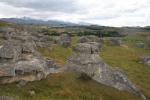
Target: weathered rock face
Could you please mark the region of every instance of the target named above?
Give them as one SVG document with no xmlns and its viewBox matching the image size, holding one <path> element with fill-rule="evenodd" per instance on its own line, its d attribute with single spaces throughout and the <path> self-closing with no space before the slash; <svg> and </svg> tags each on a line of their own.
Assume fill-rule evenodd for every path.
<svg viewBox="0 0 150 100">
<path fill-rule="evenodd" d="M 108 41 L 109 45 L 116 46 L 114 45 L 119 46 L 122 44 L 122 40 L 118 38 L 116 38 L 110 37 L 112 38 L 108 38 Z"/>
<path fill-rule="evenodd" d="M 35 51 L 36 45 L 34 41 L 27 41 L 23 43 L 22 48 L 22 53 L 34 53 Z"/>
<path fill-rule="evenodd" d="M 58 67 L 60 67 L 51 60 L 48 60 L 44 58 L 35 50 L 36 46 L 34 42 L 33 41 L 29 41 L 30 39 L 18 39 L 17 37 L 17 40 L 12 39 L 4 42 L 0 47 L 0 84 L 12 83 L 13 82 L 27 81 L 27 82 L 29 81 L 40 80 L 44 78 L 50 73 L 57 73 L 58 71 Z M 21 38 L 21 36 L 19 37 Z"/>
<path fill-rule="evenodd" d="M 79 43 L 81 44 L 77 44 L 75 48 L 75 52 L 78 52 L 69 58 L 67 63 L 65 67 L 65 70 L 69 71 L 73 71 L 85 74 L 98 82 L 112 87 L 116 88 L 120 90 L 126 90 L 133 93 L 138 96 L 139 96 L 144 99 L 146 99 L 144 95 L 133 85 L 129 79 L 128 81 L 127 75 L 122 71 L 118 69 L 113 68 L 111 67 L 102 60 L 99 55 L 97 51 L 94 46 L 89 44 L 83 43 Z M 90 48 L 93 47 L 92 49 Z M 85 49 L 85 53 L 84 51 Z"/>
<path fill-rule="evenodd" d="M 101 47 L 102 46 L 98 43 L 94 42 L 89 42 L 87 43 L 79 43 L 73 48 L 75 52 L 85 53 L 88 54 L 86 53 L 91 54 L 98 53 Z"/>
<path fill-rule="evenodd" d="M 10 41 L 5 42 L 2 46 L 1 44 L 0 53 L 0 61 L 5 60 L 11 60 L 12 58 L 12 61 L 17 60 L 18 60 L 22 51 L 21 46 L 18 42 L 17 44 L 17 41 L 12 41 L 14 42 Z"/>
<path fill-rule="evenodd" d="M 36 46 L 39 47 L 50 47 L 53 43 L 54 45 L 54 41 L 50 40 L 50 37 L 46 35 L 41 35 L 43 36 L 38 36 L 36 40 L 35 39 L 36 43 Z"/>
<path fill-rule="evenodd" d="M 145 64 L 150 65 L 150 56 L 140 56 L 139 59 L 139 63 L 141 63 Z"/>
<path fill-rule="evenodd" d="M 0 27 L 0 34 L 1 32 L 0 37 L 5 39 L 8 40 L 14 35 L 16 34 L 15 31 L 17 31 L 13 28 L 9 27 Z"/>
<path fill-rule="evenodd" d="M 71 37 L 70 36 L 66 34 L 62 34 L 56 41 L 57 43 L 65 47 L 69 47 L 71 44 Z"/>
<path fill-rule="evenodd" d="M 78 40 L 78 44 L 76 45 L 76 48 L 74 50 L 76 50 L 76 48 L 80 48 L 80 45 L 81 47 L 84 47 L 83 54 L 84 52 L 87 52 L 87 51 L 90 52 L 91 50 L 94 50 L 95 49 L 98 52 L 102 48 L 102 43 L 103 42 L 102 39 L 100 39 L 99 37 L 96 36 L 92 36 L 92 35 L 91 36 L 82 36 L 82 37 L 80 37 L 80 39 Z M 89 49 L 90 51 L 88 51 Z M 90 50 L 91 47 L 91 50 Z M 85 50 L 85 49 L 87 49 Z M 82 49 L 82 48 L 81 48 Z M 81 51 L 80 52 L 81 52 Z"/>
</svg>

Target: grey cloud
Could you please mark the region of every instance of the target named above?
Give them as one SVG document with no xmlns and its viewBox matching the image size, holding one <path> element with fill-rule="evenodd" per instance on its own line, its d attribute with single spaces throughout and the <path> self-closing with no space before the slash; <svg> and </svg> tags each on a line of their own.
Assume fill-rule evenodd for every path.
<svg viewBox="0 0 150 100">
<path fill-rule="evenodd" d="M 74 1 L 75 0 L 58 0 L 60 1 L 54 0 L 29 0 L 31 1 L 27 0 L 1 0 L 0 2 L 3 2 L 8 4 L 9 5 L 16 7 L 22 7 L 29 8 L 40 11 L 53 11 L 64 12 L 68 13 L 66 12 L 72 12 L 77 10 L 78 8 Z"/>
</svg>

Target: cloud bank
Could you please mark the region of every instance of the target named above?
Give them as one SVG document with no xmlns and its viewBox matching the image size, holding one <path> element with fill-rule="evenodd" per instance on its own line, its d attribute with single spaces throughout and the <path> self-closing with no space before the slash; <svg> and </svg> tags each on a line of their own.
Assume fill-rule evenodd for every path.
<svg viewBox="0 0 150 100">
<path fill-rule="evenodd" d="M 30 0 L 1 0 L 0 3 L 0 18 L 15 17 L 25 17 L 23 16 L 29 17 L 42 19 L 46 20 L 51 19 L 66 21 L 74 22 L 75 23 L 84 22 L 102 25 L 113 26 L 146 26 L 150 25 L 150 0 L 58 0 Z"/>
</svg>

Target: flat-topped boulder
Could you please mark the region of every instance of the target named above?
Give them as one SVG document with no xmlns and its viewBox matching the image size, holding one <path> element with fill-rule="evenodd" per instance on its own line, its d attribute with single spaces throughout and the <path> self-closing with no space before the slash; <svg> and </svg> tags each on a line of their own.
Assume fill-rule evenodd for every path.
<svg viewBox="0 0 150 100">
<path fill-rule="evenodd" d="M 86 43 L 79 43 L 75 46 L 74 46 L 73 50 L 76 52 L 87 53 L 91 54 L 99 52 L 99 51 L 101 47 L 99 44 L 100 43 L 93 42 L 90 42 Z"/>
<path fill-rule="evenodd" d="M 32 55 L 31 55 L 26 59 L 21 60 L 11 63 L 4 63 L 0 64 L 0 84 L 4 84 L 8 83 L 19 82 L 23 80 L 27 82 L 31 81 L 40 80 L 44 78 L 46 78 L 46 76 L 50 73 L 55 73 L 59 72 L 59 68 L 61 68 L 55 64 L 54 61 L 47 60 L 39 56 L 40 57 Z"/>
</svg>

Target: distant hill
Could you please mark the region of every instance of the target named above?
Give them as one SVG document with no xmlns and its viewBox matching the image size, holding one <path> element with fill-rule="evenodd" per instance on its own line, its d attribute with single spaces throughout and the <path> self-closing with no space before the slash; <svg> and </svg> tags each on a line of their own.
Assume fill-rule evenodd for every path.
<svg viewBox="0 0 150 100">
<path fill-rule="evenodd" d="M 11 23 L 24 24 L 33 24 L 38 25 L 36 24 L 50 25 L 67 25 L 68 26 L 73 25 L 77 25 L 77 24 L 69 22 L 54 20 L 49 20 L 45 21 L 40 19 L 35 19 L 24 17 L 22 18 L 1 18 L 0 21 L 11 22 Z"/>
</svg>

